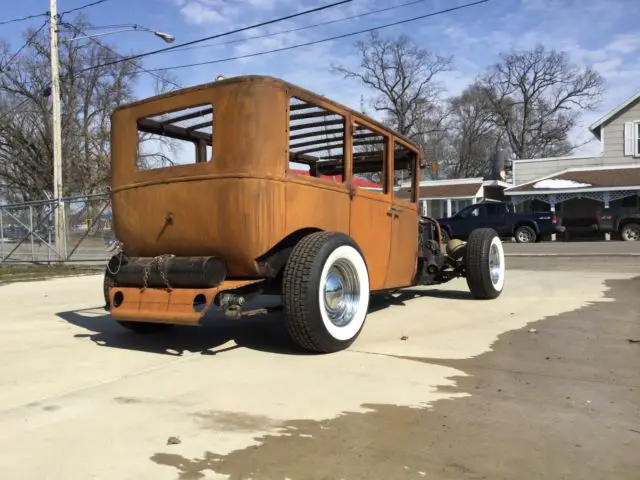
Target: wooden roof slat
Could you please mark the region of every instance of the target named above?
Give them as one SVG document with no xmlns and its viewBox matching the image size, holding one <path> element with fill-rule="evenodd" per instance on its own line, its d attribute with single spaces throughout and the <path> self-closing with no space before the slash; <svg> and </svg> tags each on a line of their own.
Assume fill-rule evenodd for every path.
<svg viewBox="0 0 640 480">
<path fill-rule="evenodd" d="M 315 137 L 323 135 L 340 134 L 344 133 L 344 128 L 335 128 L 319 131 L 309 132 L 291 135 L 290 135 L 289 139 L 292 140 Z"/>
<path fill-rule="evenodd" d="M 311 118 L 324 117 L 336 117 L 345 118 L 337 113 L 335 113 L 328 111 L 316 111 L 318 112 L 313 112 L 294 114 L 290 115 L 289 119 L 292 121 Z"/>
<path fill-rule="evenodd" d="M 203 122 L 189 126 L 190 127 L 184 127 L 189 131 L 198 130 L 201 128 L 210 126 L 213 127 L 213 118 L 212 120 L 205 122 Z"/>
<path fill-rule="evenodd" d="M 319 108 L 315 106 L 307 103 L 298 103 L 300 104 L 296 104 L 290 105 L 290 111 L 296 111 L 314 108 Z"/>
<path fill-rule="evenodd" d="M 333 125 L 339 125 L 345 123 L 344 119 L 339 119 L 337 120 L 330 120 L 321 122 L 317 122 L 309 123 L 305 124 L 293 125 L 289 127 L 290 131 L 294 131 L 306 129 L 311 128 L 316 128 Z M 321 131 L 316 134 L 322 134 L 323 132 Z"/>
<path fill-rule="evenodd" d="M 154 121 L 149 118 L 147 119 L 158 123 L 163 125 L 170 124 L 174 124 L 174 123 L 199 117 L 213 113 L 213 106 L 208 108 L 202 109 L 191 113 L 172 118 L 167 119 L 162 121 Z"/>
<path fill-rule="evenodd" d="M 138 122 L 138 129 L 143 132 L 161 135 L 182 140 L 189 141 L 204 140 L 208 145 L 212 145 L 212 135 L 196 131 L 190 131 L 183 127 L 179 127 L 171 124 L 166 124 L 164 125 L 148 119 L 140 119 Z"/>
</svg>

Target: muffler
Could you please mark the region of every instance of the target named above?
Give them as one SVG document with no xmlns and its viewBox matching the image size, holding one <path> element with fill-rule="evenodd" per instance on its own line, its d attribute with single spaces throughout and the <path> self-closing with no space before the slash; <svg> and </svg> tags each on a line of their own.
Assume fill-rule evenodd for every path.
<svg viewBox="0 0 640 480">
<path fill-rule="evenodd" d="M 219 258 L 210 256 L 202 257 L 187 257 L 162 256 L 158 257 L 128 257 L 126 262 L 123 262 L 115 276 L 115 283 L 120 287 L 157 288 L 176 288 L 205 289 L 218 287 L 225 279 L 227 274 L 225 263 Z"/>
</svg>

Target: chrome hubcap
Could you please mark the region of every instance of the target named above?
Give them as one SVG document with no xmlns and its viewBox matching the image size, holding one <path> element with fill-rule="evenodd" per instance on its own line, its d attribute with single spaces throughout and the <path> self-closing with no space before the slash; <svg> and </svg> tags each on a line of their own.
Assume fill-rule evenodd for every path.
<svg viewBox="0 0 640 480">
<path fill-rule="evenodd" d="M 335 325 L 341 327 L 349 324 L 355 315 L 360 297 L 360 287 L 356 270 L 352 263 L 345 259 L 338 259 L 330 268 L 328 272 L 323 294 L 325 308 L 330 321 Z"/>
<path fill-rule="evenodd" d="M 531 238 L 531 237 L 528 231 L 521 231 L 519 235 L 519 238 L 521 242 L 529 242 Z"/>
<path fill-rule="evenodd" d="M 639 240 L 640 238 L 640 230 L 636 228 L 628 228 L 626 232 L 626 236 L 628 240 Z"/>
<path fill-rule="evenodd" d="M 501 262 L 500 253 L 497 245 L 492 244 L 490 248 L 489 257 L 489 264 L 490 276 L 492 283 L 494 286 L 498 284 L 500 280 L 501 274 Z"/>
</svg>

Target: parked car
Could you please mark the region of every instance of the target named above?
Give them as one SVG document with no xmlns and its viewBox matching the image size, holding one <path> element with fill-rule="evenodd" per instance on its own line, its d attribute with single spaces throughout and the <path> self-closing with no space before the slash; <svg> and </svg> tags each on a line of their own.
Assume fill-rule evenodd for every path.
<svg viewBox="0 0 640 480">
<path fill-rule="evenodd" d="M 611 209 L 600 209 L 596 211 L 596 221 L 595 228 L 599 231 L 606 233 L 618 233 L 624 241 L 640 241 L 640 208 L 636 207 L 623 207 Z"/>
<path fill-rule="evenodd" d="M 453 238 L 445 245 L 437 221 L 419 215 L 417 188 L 422 166 L 418 147 L 405 137 L 370 118 L 315 93 L 270 77 L 234 77 L 121 106 L 112 115 L 112 194 L 114 231 L 122 249 L 109 260 L 103 285 L 106 307 L 117 322 L 136 333 L 150 333 L 165 330 L 176 324 L 197 326 L 209 310 L 219 310 L 233 318 L 269 310 L 248 309 L 249 300 L 261 294 L 280 295 L 283 314 L 282 320 L 291 339 L 302 349 L 323 353 L 346 349 L 358 337 L 368 315 L 370 294 L 389 292 L 416 285 L 436 285 L 464 277 L 473 297 L 486 300 L 498 298 L 506 282 L 503 244 L 494 229 L 480 227 L 468 232 L 466 242 Z M 191 163 L 147 166 L 138 146 L 139 133 L 161 135 L 163 141 L 178 140 L 196 145 Z M 394 173 L 401 171 L 414 179 L 411 198 L 400 197 L 393 187 Z M 364 175 L 376 179 L 376 189 L 360 185 L 353 180 Z M 307 163 L 310 175 L 297 174 L 292 163 Z"/>
<path fill-rule="evenodd" d="M 550 212 L 515 213 L 512 204 L 505 202 L 484 202 L 471 205 L 464 208 L 451 217 L 438 219 L 437 221 L 448 237 L 464 239 L 468 238 L 472 231 L 478 228 L 490 228 L 496 231 L 500 237 L 514 237 L 518 243 L 527 243 L 539 241 L 546 235 L 564 232 L 564 227 L 559 224 L 557 216 Z"/>
</svg>

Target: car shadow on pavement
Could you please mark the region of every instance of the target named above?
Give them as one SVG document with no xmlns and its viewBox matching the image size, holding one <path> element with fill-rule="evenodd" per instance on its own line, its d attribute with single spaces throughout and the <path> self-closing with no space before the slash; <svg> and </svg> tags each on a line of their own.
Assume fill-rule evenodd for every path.
<svg viewBox="0 0 640 480">
<path fill-rule="evenodd" d="M 76 333 L 74 338 L 91 340 L 98 346 L 177 356 L 182 356 L 186 352 L 214 355 L 241 348 L 286 355 L 313 355 L 296 347 L 287 334 L 281 313 L 260 314 L 239 319 L 227 319 L 219 312 L 206 315 L 200 327 L 177 325 L 167 331 L 150 334 L 139 334 L 132 332 L 118 324 L 112 316 L 101 307 L 85 309 L 57 312 L 57 316 L 68 323 L 87 330 L 87 333 Z M 459 291 L 420 289 L 405 289 L 393 294 L 377 294 L 371 296 L 369 312 L 371 314 L 389 307 L 405 306 L 408 301 L 418 298 L 428 297 L 461 300 L 472 298 L 469 292 Z"/>
<path fill-rule="evenodd" d="M 469 291 L 445 290 L 426 288 L 407 288 L 396 292 L 388 293 L 375 294 L 371 296 L 369 314 L 391 307 L 398 306 L 406 306 L 406 302 L 419 298 L 432 298 L 458 300 L 475 300 Z"/>
<path fill-rule="evenodd" d="M 60 312 L 56 315 L 73 325 L 86 329 L 88 333 L 78 333 L 73 336 L 77 338 L 90 340 L 98 346 L 177 356 L 181 356 L 188 352 L 206 355 L 214 355 L 239 348 L 246 348 L 273 353 L 295 355 L 305 355 L 289 341 L 278 314 L 260 315 L 239 319 L 207 319 L 199 326 L 189 326 L 177 325 L 166 331 L 150 334 L 137 334 L 119 325 L 114 318 L 100 307 L 90 309 Z"/>
</svg>

